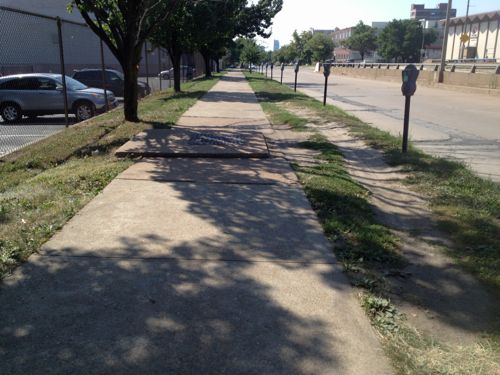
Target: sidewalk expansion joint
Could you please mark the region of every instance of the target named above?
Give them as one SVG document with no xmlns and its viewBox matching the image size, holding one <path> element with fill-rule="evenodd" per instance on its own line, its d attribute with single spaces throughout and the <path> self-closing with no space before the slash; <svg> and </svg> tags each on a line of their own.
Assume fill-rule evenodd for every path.
<svg viewBox="0 0 500 375">
<path fill-rule="evenodd" d="M 330 264 L 338 264 L 337 260 L 327 261 L 290 260 L 278 258 L 258 259 L 243 259 L 221 258 L 194 258 L 172 257 L 158 257 L 114 256 L 80 255 L 61 255 L 50 253 L 52 254 L 37 254 L 33 256 L 37 257 L 47 258 L 76 259 L 112 260 L 136 261 L 157 262 L 173 262 L 178 261 L 201 262 L 214 262 L 227 263 L 231 262 L 254 263 L 272 263 L 295 264 L 313 265 Z"/>
<path fill-rule="evenodd" d="M 284 183 L 282 182 L 254 182 L 220 181 L 210 181 L 188 180 L 174 180 L 176 179 L 168 180 L 157 179 L 139 178 L 127 178 L 117 177 L 116 180 L 135 181 L 153 182 L 164 183 L 184 183 L 188 184 L 211 185 L 240 185 L 263 186 L 302 186 L 297 182 Z"/>
</svg>

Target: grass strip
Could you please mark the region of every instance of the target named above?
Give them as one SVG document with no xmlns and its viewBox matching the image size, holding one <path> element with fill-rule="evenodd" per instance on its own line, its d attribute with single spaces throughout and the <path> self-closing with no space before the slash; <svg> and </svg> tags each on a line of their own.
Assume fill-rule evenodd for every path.
<svg viewBox="0 0 500 375">
<path fill-rule="evenodd" d="M 318 151 L 321 164 L 312 167 L 295 166 L 298 175 L 306 194 L 318 216 L 327 235 L 334 244 L 335 252 L 352 284 L 360 288 L 361 303 L 372 323 L 382 335 L 384 347 L 398 374 L 498 374 L 500 369 L 500 341 L 494 333 L 475 344 L 456 347 L 449 347 L 427 337 L 411 327 L 385 296 L 383 285 L 384 270 L 400 267 L 404 262 L 397 250 L 397 240 L 387 228 L 377 223 L 368 201 L 369 192 L 351 179 L 345 167 L 343 157 L 325 137 L 315 133 L 308 141 L 301 143 L 302 147 Z M 254 74 L 246 76 L 260 100 L 269 100 L 275 105 L 285 111 L 280 103 L 306 109 L 324 120 L 349 125 L 353 133 L 384 150 L 392 163 L 404 166 L 410 173 L 410 183 L 421 189 L 428 183 L 419 181 L 419 174 L 425 174 L 429 180 L 447 186 L 447 177 L 435 181 L 436 170 L 452 173 L 451 179 L 457 178 L 456 173 L 464 173 L 476 182 L 475 186 L 487 186 L 483 193 L 490 193 L 490 184 L 475 176 L 462 165 L 441 159 L 434 158 L 412 149 L 409 156 L 399 156 L 399 139 L 365 125 L 359 120 L 332 106 L 323 107 L 320 102 L 300 94 L 295 94 L 288 88 Z M 486 282 L 492 281 L 486 272 L 476 269 L 476 274 Z M 434 203 L 434 211 L 440 215 L 450 215 L 449 211 L 441 213 Z M 468 261 L 469 267 L 475 268 L 479 263 Z M 460 203 L 451 200 L 446 203 L 455 206 Z M 428 198 L 434 201 L 435 197 L 429 193 Z M 420 165 L 420 169 L 415 169 L 414 164 Z M 468 210 L 469 203 L 461 210 Z M 442 168 L 451 164 L 454 168 Z M 448 195 L 458 194 L 452 191 Z M 430 163 L 427 167 L 423 161 Z"/>
<path fill-rule="evenodd" d="M 182 85 L 183 93 L 175 94 L 170 90 L 148 96 L 139 103 L 140 123 L 131 123 L 123 120 L 122 110 L 118 109 L 84 123 L 72 126 L 39 142 L 25 147 L 0 159 L 0 278 L 33 253 L 112 180 L 120 173 L 133 163 L 129 160 L 115 158 L 112 152 L 117 147 L 129 140 L 135 134 L 149 128 L 167 128 L 173 126 L 180 116 L 217 82 L 217 76 L 213 79 L 200 79 Z"/>
<path fill-rule="evenodd" d="M 384 151 L 388 164 L 400 166 L 410 176 L 405 182 L 426 197 L 435 216 L 440 229 L 454 242 L 453 250 L 448 252 L 450 256 L 494 291 L 500 291 L 500 219 L 500 186 L 491 181 L 478 177 L 464 164 L 428 155 L 416 149 L 410 144 L 409 153 L 403 154 L 400 149 L 402 140 L 388 133 L 367 125 L 357 118 L 336 107 L 329 105 L 323 106 L 321 102 L 300 93 L 295 93 L 289 88 L 273 81 L 266 80 L 259 74 L 248 74 L 247 77 L 260 100 L 274 104 L 285 102 L 289 105 L 312 111 L 326 121 L 339 123 L 348 126 L 351 133 L 373 147 Z"/>
</svg>

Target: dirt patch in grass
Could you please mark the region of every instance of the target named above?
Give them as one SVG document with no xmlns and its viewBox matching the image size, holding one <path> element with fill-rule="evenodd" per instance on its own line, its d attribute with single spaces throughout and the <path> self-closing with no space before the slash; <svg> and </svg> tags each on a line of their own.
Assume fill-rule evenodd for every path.
<svg viewBox="0 0 500 375">
<path fill-rule="evenodd" d="M 122 111 L 118 109 L 81 124 L 74 125 L 63 131 L 8 155 L 0 160 L 0 278 L 34 252 L 77 212 L 97 194 L 117 175 L 133 163 L 132 161 L 118 159 L 113 156 L 113 150 L 130 139 L 135 134 L 149 128 L 164 128 L 172 126 L 182 114 L 216 83 L 217 78 L 197 80 L 183 85 L 183 94 L 174 94 L 171 90 L 149 96 L 140 102 L 139 109 L 140 123 L 131 123 L 123 120 Z"/>
</svg>

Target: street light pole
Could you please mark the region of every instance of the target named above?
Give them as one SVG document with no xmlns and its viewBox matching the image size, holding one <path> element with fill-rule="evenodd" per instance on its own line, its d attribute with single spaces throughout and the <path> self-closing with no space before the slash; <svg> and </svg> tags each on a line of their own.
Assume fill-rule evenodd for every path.
<svg viewBox="0 0 500 375">
<path fill-rule="evenodd" d="M 442 83 L 443 82 L 445 66 L 446 55 L 447 51 L 447 47 L 449 28 L 450 15 L 451 11 L 452 4 L 452 0 L 448 0 L 447 10 L 446 17 L 446 21 L 443 41 L 441 59 L 440 66 L 438 74 L 438 83 Z"/>
</svg>

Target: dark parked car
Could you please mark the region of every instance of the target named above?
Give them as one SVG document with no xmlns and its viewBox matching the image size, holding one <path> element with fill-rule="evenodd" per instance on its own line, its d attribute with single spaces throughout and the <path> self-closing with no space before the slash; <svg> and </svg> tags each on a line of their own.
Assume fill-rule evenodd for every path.
<svg viewBox="0 0 500 375">
<path fill-rule="evenodd" d="M 64 100 L 61 74 L 52 74 L 39 73 L 35 74 L 23 74 L 0 77 L 0 114 L 5 122 L 11 123 L 20 121 L 23 115 L 30 117 L 35 117 L 39 115 L 60 114 L 64 113 Z M 102 112 L 106 109 L 104 90 L 96 88 L 90 88 L 67 76 L 66 81 L 69 110 L 76 115 L 78 121 L 86 120 L 98 113 Z M 111 108 L 117 105 L 116 99 L 112 92 L 108 91 L 108 103 Z"/>
<path fill-rule="evenodd" d="M 73 78 L 81 82 L 90 87 L 104 88 L 102 76 L 102 70 L 98 69 L 85 69 L 81 70 L 76 70 L 73 75 Z M 106 69 L 105 71 L 106 89 L 111 91 L 118 97 L 124 97 L 124 77 L 122 73 L 118 71 L 110 69 Z M 140 98 L 150 94 L 151 90 L 147 83 L 138 81 L 138 92 Z"/>
</svg>

